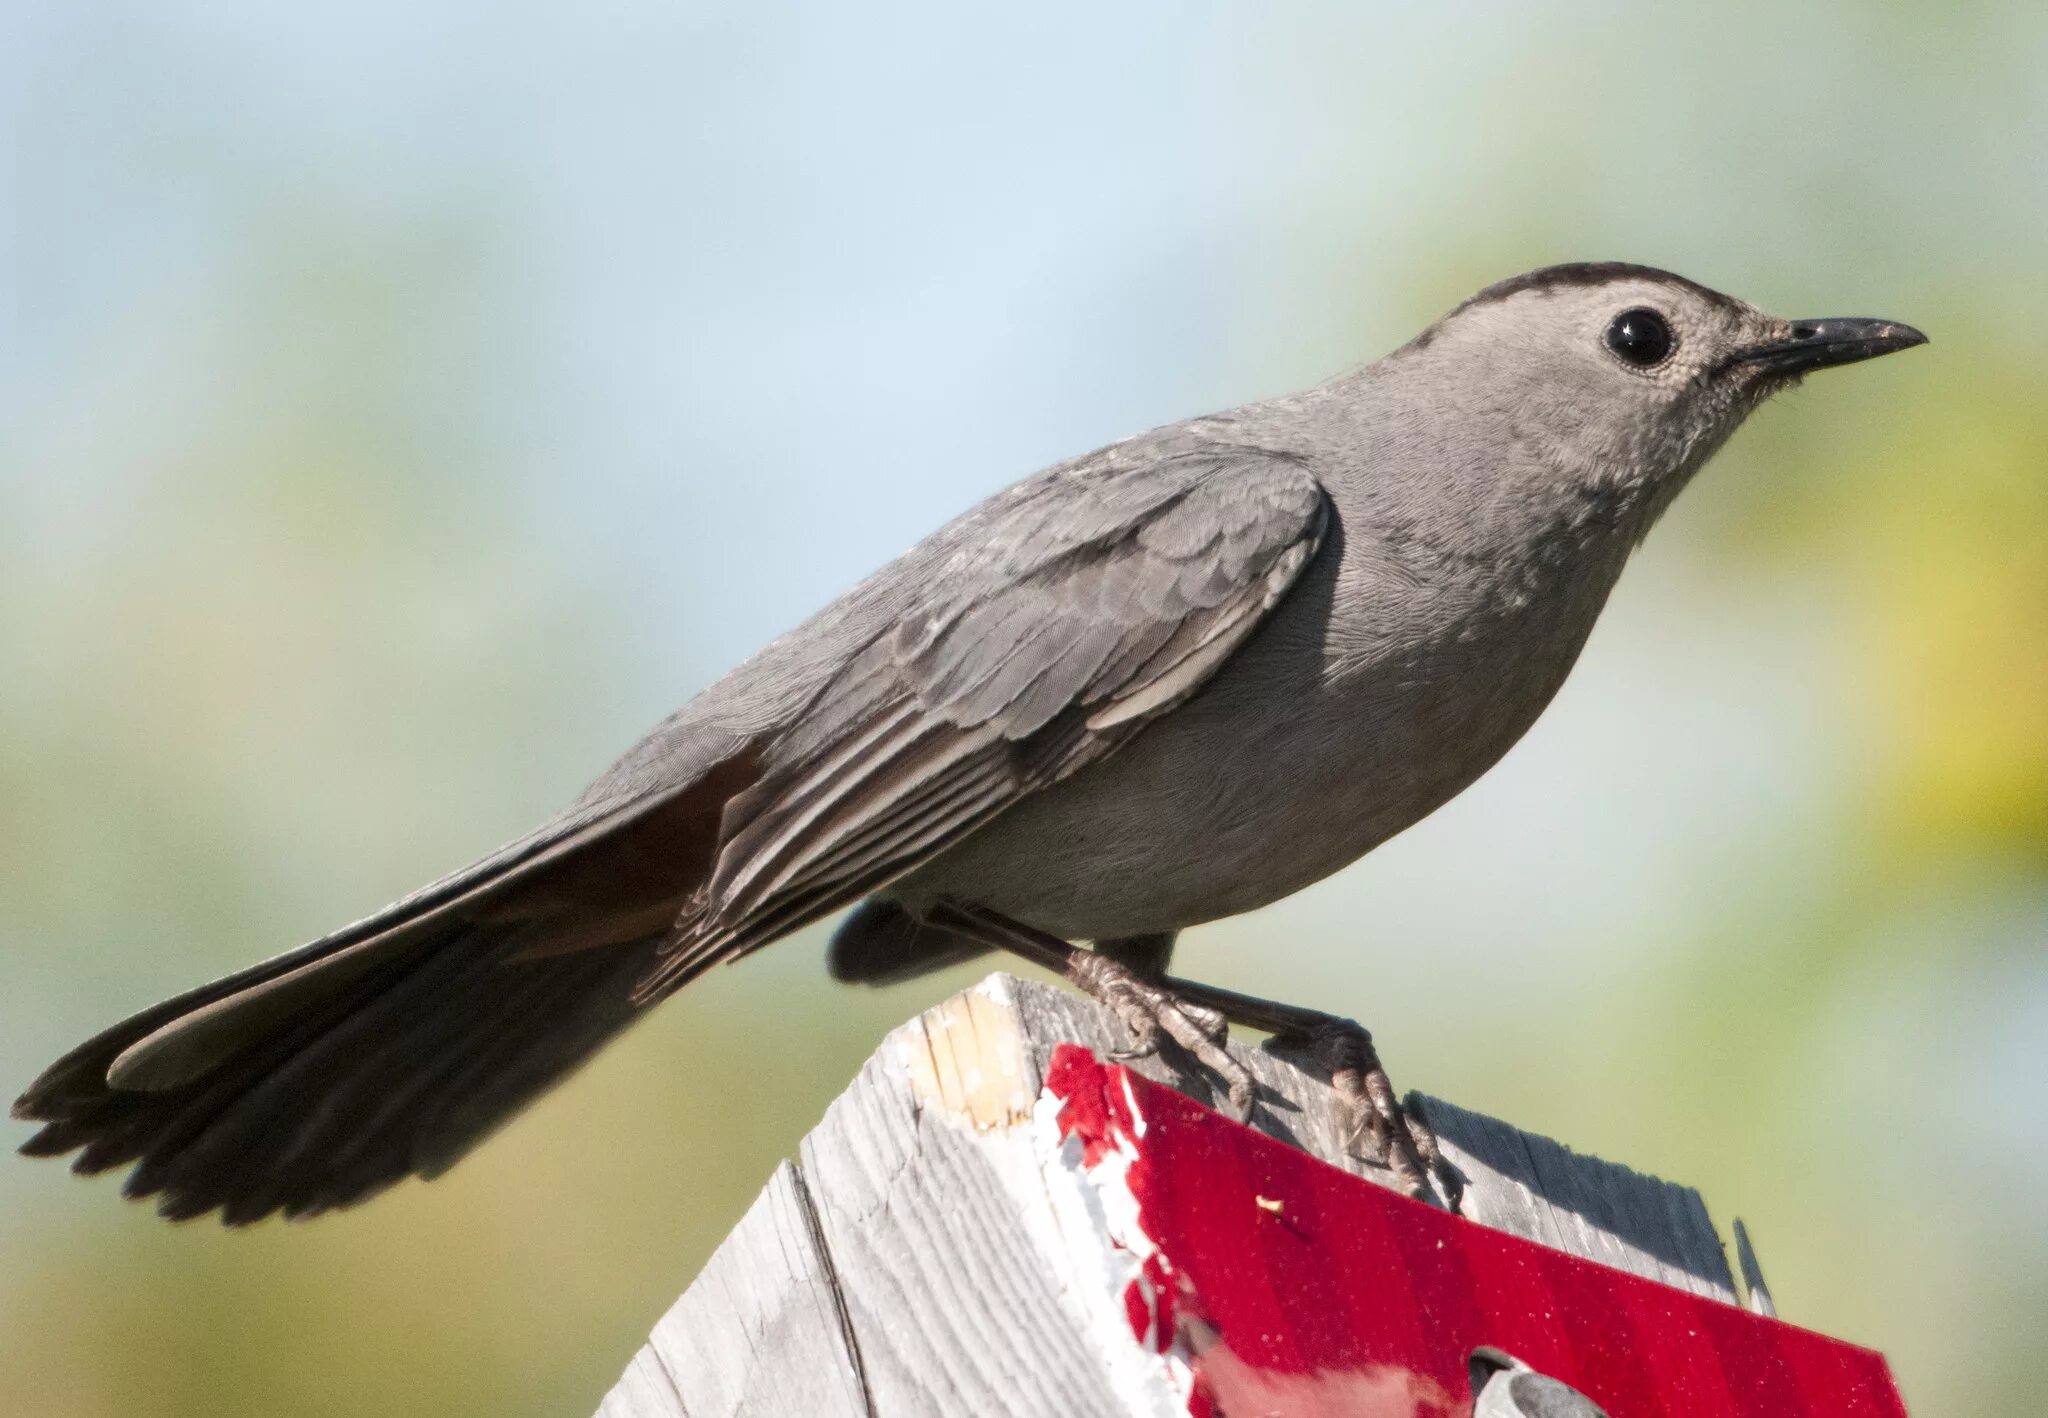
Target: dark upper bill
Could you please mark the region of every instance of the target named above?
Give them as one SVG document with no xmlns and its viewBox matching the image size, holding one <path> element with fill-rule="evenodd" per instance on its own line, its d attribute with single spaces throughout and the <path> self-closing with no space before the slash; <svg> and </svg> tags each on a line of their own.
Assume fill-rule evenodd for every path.
<svg viewBox="0 0 2048 1418">
<path fill-rule="evenodd" d="M 1788 338 L 1749 348 L 1734 357 L 1736 363 L 1746 364 L 1774 374 L 1791 375 L 1836 365 L 1857 362 L 1926 343 L 1928 337 L 1915 328 L 1895 321 L 1855 316 L 1792 321 Z"/>
</svg>

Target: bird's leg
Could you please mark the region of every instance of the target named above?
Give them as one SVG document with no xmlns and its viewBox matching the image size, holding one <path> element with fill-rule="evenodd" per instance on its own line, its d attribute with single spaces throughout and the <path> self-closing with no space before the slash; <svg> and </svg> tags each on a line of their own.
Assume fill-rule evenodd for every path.
<svg viewBox="0 0 2048 1418">
<path fill-rule="evenodd" d="M 1141 981 L 1155 986 L 1164 980 L 1176 938 L 1176 933 L 1164 932 L 1133 936 L 1103 939 L 1092 942 L 1095 957 L 1107 959 Z M 1121 1062 L 1156 1054 L 1160 1029 L 1147 1018 L 1147 1027 L 1134 1030 L 1137 1040 L 1132 1047 L 1115 1053 L 1113 1057 Z M 1185 1009 L 1203 1027 L 1212 1031 L 1219 1044 L 1227 1035 L 1228 1022 L 1219 1016 L 1212 1019 L 1208 1010 L 1193 1015 L 1191 1010 Z M 1067 968 L 1070 979 L 1077 968 L 1099 975 L 1105 973 L 1102 966 L 1091 960 L 1077 960 Z"/>
<path fill-rule="evenodd" d="M 1148 977 L 1118 958 L 1135 952 L 1089 951 L 989 910 L 948 901 L 932 908 L 932 922 L 1061 973 L 1082 990 L 1107 1004 L 1130 1029 L 1136 1043 L 1119 1057 L 1138 1057 L 1155 1051 L 1162 1034 L 1173 1038 L 1224 1081 L 1237 1119 L 1248 1121 L 1253 1097 L 1250 1074 L 1222 1048 L 1228 1024 L 1234 1022 L 1302 1043 L 1328 1075 L 1347 1115 L 1341 1138 L 1348 1154 L 1389 1171 L 1409 1196 L 1432 1201 L 1431 1178 L 1455 1212 L 1463 1186 L 1425 1122 L 1402 1106 L 1377 1055 L 1369 1032 L 1353 1020 L 1159 973 Z M 1155 938 L 1141 937 L 1162 967 L 1167 950 L 1151 944 Z"/>
<path fill-rule="evenodd" d="M 1188 998 L 1176 982 L 1162 975 L 1150 977 L 1109 953 L 1088 950 L 990 911 L 949 901 L 936 904 L 926 915 L 933 924 L 1017 955 L 1060 974 L 1111 1009 L 1130 1032 L 1134 1043 L 1112 1056 L 1123 1061 L 1156 1053 L 1162 1036 L 1171 1038 L 1223 1082 L 1233 1115 L 1241 1122 L 1249 1120 L 1255 1099 L 1249 1071 L 1225 1050 L 1229 1020 L 1222 1011 Z M 1148 948 L 1162 962 L 1172 943 L 1169 937 L 1163 950 L 1155 944 Z M 1137 937 L 1132 940 L 1153 942 L 1153 937 Z"/>
<path fill-rule="evenodd" d="M 1092 943 L 1096 953 L 1107 956 L 1144 978 L 1158 980 L 1166 976 L 1177 937 L 1173 931 L 1098 940 Z"/>
</svg>

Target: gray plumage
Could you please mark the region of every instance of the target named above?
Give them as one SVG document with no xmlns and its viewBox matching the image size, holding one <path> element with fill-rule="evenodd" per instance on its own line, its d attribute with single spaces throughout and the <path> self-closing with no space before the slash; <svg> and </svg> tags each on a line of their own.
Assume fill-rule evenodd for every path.
<svg viewBox="0 0 2048 1418">
<path fill-rule="evenodd" d="M 1804 370 L 1919 342 L 1916 332 L 1877 322 L 1791 323 L 1647 267 L 1552 267 L 1481 292 L 1400 351 L 1309 391 L 1156 430 L 1044 471 L 975 507 L 713 685 L 628 752 L 559 818 L 475 865 L 341 932 L 134 1016 L 59 1060 L 20 1098 L 16 1114 L 46 1123 L 24 1151 L 79 1155 L 81 1172 L 136 1163 L 126 1189 L 181 1217 L 219 1208 L 230 1223 L 350 1204 L 409 1174 L 434 1175 L 645 1009 L 701 971 L 866 898 L 835 939 L 831 964 L 846 979 L 902 978 L 979 949 L 920 920 L 939 899 L 967 901 L 1068 939 L 1154 937 L 1268 903 L 1334 871 L 1460 792 L 1519 738 L 1564 680 L 1628 554 L 1679 490 L 1758 402 Z M 1659 311 L 1675 342 L 1647 368 L 1617 354 L 1610 327 L 1631 308 Z"/>
</svg>

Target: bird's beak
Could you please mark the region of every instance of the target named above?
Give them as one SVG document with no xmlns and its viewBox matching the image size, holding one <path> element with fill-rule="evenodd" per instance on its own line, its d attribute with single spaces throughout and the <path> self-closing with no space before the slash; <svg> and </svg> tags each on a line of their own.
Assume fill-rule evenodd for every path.
<svg viewBox="0 0 2048 1418">
<path fill-rule="evenodd" d="M 1888 320 L 1853 317 L 1834 317 L 1791 322 L 1787 337 L 1742 350 L 1733 361 L 1780 377 L 1795 375 L 1826 367 L 1857 362 L 1927 343 L 1927 336 L 1911 326 Z"/>
</svg>

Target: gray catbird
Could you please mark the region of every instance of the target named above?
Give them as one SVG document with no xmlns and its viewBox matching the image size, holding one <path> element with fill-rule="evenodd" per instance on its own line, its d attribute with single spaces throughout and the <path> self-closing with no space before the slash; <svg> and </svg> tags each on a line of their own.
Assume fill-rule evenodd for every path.
<svg viewBox="0 0 2048 1418">
<path fill-rule="evenodd" d="M 1315 1039 L 1353 1112 L 1360 1150 L 1385 1154 L 1412 1190 L 1434 1158 L 1426 1130 L 1409 1126 L 1357 1025 L 1165 976 L 1176 931 L 1272 902 L 1340 868 L 1462 791 L 1522 735 L 1564 681 L 1630 551 L 1692 475 L 1764 398 L 1809 371 L 1923 343 L 1913 328 L 1868 318 L 1785 321 L 1665 271 L 1604 262 L 1546 268 L 1483 289 L 1392 355 L 1313 389 L 1161 428 L 1043 471 L 975 507 L 711 686 L 634 747 L 560 816 L 513 844 L 342 931 L 138 1013 L 56 1061 L 16 1103 L 16 1116 L 45 1123 L 22 1150 L 77 1158 L 82 1173 L 135 1163 L 125 1189 L 177 1218 L 219 1209 L 228 1223 L 349 1205 L 410 1174 L 434 1176 L 650 1006 L 704 971 L 859 901 L 831 943 L 831 968 L 844 980 L 893 980 L 999 947 L 1051 964 L 1111 1003 L 1145 1049 L 1169 1034 L 1222 1077 L 1240 1111 L 1250 1107 L 1249 1079 L 1218 1046 L 1227 1019 Z"/>
</svg>

